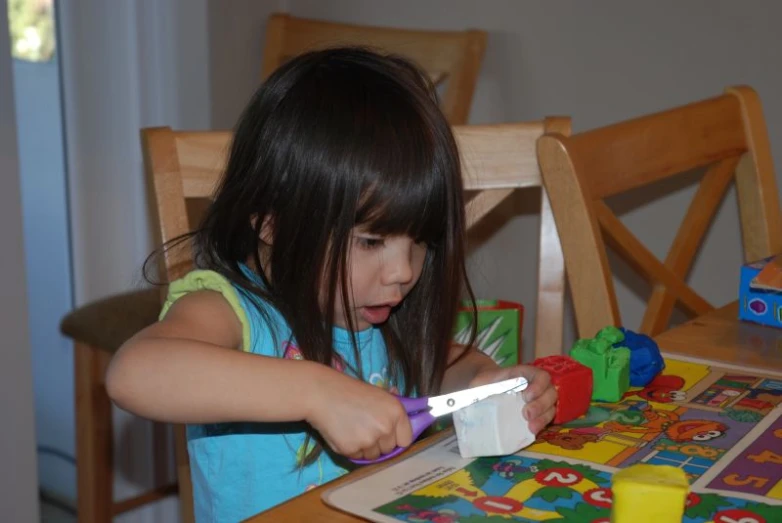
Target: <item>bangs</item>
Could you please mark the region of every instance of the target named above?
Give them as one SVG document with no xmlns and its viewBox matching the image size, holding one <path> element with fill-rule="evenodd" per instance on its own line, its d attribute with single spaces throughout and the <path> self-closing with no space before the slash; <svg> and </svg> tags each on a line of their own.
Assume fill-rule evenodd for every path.
<svg viewBox="0 0 782 523">
<path fill-rule="evenodd" d="M 437 149 L 432 138 L 416 140 L 409 136 L 405 143 L 388 144 L 379 151 L 373 151 L 376 155 L 371 168 L 364 170 L 364 177 L 354 225 L 363 227 L 370 233 L 384 236 L 391 235 L 405 235 L 422 242 L 437 243 L 443 239 L 449 226 L 449 196 L 452 192 L 449 186 L 453 175 L 452 168 L 458 170 L 458 166 L 452 165 L 448 155 Z"/>
</svg>

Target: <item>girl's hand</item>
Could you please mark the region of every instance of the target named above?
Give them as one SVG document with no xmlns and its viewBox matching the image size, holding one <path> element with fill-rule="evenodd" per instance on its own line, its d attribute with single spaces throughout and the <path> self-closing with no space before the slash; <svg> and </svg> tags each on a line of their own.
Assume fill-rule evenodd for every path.
<svg viewBox="0 0 782 523">
<path fill-rule="evenodd" d="M 412 443 L 412 430 L 408 416 L 400 401 L 392 394 L 383 389 L 343 374 L 324 366 L 324 370 L 317 383 L 311 398 L 306 420 L 320 433 L 326 442 L 334 451 L 351 459 L 360 459 L 373 460 L 392 451 L 396 446 L 407 447 Z"/>
<path fill-rule="evenodd" d="M 529 383 L 528 387 L 522 392 L 526 405 L 523 410 L 523 415 L 529 423 L 529 428 L 532 433 L 536 434 L 552 421 L 556 411 L 557 393 L 547 372 L 536 367 L 523 365 L 504 368 L 498 367 L 480 370 L 471 381 L 469 385 L 471 387 L 492 383 L 516 377 L 525 377 Z"/>
</svg>

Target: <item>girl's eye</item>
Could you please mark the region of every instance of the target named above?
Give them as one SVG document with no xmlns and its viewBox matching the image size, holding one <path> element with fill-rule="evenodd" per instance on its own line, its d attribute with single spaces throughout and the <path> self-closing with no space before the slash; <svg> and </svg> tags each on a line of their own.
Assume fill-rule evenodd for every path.
<svg viewBox="0 0 782 523">
<path fill-rule="evenodd" d="M 370 237 L 357 237 L 356 239 L 359 247 L 366 249 L 373 249 L 381 247 L 384 243 L 384 240 L 382 238 Z"/>
</svg>

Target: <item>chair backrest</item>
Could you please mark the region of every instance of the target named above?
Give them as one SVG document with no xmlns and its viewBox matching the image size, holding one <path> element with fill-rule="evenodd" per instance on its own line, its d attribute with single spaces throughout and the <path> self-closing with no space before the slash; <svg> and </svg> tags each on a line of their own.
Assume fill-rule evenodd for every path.
<svg viewBox="0 0 782 523">
<path fill-rule="evenodd" d="M 262 80 L 266 79 L 277 67 L 294 56 L 313 49 L 338 45 L 363 45 L 407 56 L 419 64 L 430 76 L 436 85 L 446 82 L 442 97 L 443 111 L 451 124 L 467 124 L 472 99 L 487 41 L 487 32 L 476 30 L 454 31 L 431 31 L 347 24 L 300 18 L 280 13 L 275 13 L 269 16 L 266 31 L 262 71 Z"/>
<path fill-rule="evenodd" d="M 232 133 L 216 131 L 188 132 L 165 128 L 144 128 L 141 133 L 148 187 L 151 191 L 158 224 L 156 244 L 160 245 L 194 229 L 196 224 L 190 223 L 187 210 L 188 200 L 198 200 L 211 197 L 224 167 Z M 543 188 L 535 151 L 536 142 L 546 131 L 570 134 L 569 118 L 551 118 L 544 121 L 495 125 L 455 126 L 454 130 L 462 160 L 465 190 L 475 192 L 466 207 L 468 227 L 476 223 L 517 189 Z M 565 283 L 563 259 L 556 228 L 548 199 L 542 191 L 539 275 L 535 356 L 558 354 L 562 351 L 562 335 Z M 183 511 L 192 509 L 192 491 L 183 428 L 176 427 L 176 438 L 178 473 Z M 180 278 L 192 269 L 192 251 L 188 248 L 166 250 L 160 269 L 168 281 Z"/>
<path fill-rule="evenodd" d="M 667 328 L 677 301 L 690 314 L 701 314 L 714 308 L 687 284 L 685 280 L 706 231 L 731 181 L 736 182 L 745 260 L 754 260 L 779 252 L 782 245 L 782 231 L 777 186 L 760 99 L 750 87 L 730 87 L 720 96 L 569 136 L 548 133 L 538 141 L 539 160 L 561 239 L 579 336 L 592 337 L 602 326 L 622 324 L 607 256 L 606 242 L 654 287 L 639 331 L 653 335 Z M 622 223 L 606 204 L 603 199 L 682 173 L 691 172 L 701 167 L 705 172 L 664 262 L 657 259 Z"/>
</svg>

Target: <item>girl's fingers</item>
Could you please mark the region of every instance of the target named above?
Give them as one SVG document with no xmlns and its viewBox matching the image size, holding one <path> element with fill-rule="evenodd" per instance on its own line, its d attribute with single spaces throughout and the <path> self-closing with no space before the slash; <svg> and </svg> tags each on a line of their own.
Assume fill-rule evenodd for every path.
<svg viewBox="0 0 782 523">
<path fill-rule="evenodd" d="M 542 415 L 531 421 L 529 425 L 530 431 L 534 434 L 538 433 L 550 423 L 554 418 L 556 411 L 557 410 L 553 407 L 545 411 Z"/>
<path fill-rule="evenodd" d="M 395 434 L 395 446 L 407 447 L 413 443 L 412 427 L 409 419 L 405 413 L 404 418 L 397 424 Z"/>
<path fill-rule="evenodd" d="M 525 389 L 523 393 L 525 401 L 529 403 L 534 401 L 546 391 L 550 384 L 550 377 L 548 373 L 536 367 L 528 366 L 530 367 L 525 367 L 525 372 L 521 373 L 529 382 L 529 386 Z"/>
<path fill-rule="evenodd" d="M 527 404 L 524 409 L 524 416 L 529 422 L 539 417 L 544 413 L 556 409 L 557 397 L 556 389 L 553 387 L 548 387 L 542 394 L 533 401 Z"/>
<path fill-rule="evenodd" d="M 552 407 L 556 406 L 558 399 L 558 395 L 555 387 L 549 386 L 540 399 L 542 403 Z"/>
<path fill-rule="evenodd" d="M 360 460 L 364 459 L 364 455 L 362 451 L 357 452 L 349 454 L 344 454 L 346 457 L 352 460 Z"/>
<path fill-rule="evenodd" d="M 393 434 L 382 437 L 378 442 L 378 449 L 381 454 L 387 454 L 391 452 L 396 446 L 396 438 Z"/>
<path fill-rule="evenodd" d="M 377 459 L 381 455 L 381 451 L 379 445 L 375 445 L 365 449 L 362 451 L 363 459 L 371 461 Z"/>
</svg>

